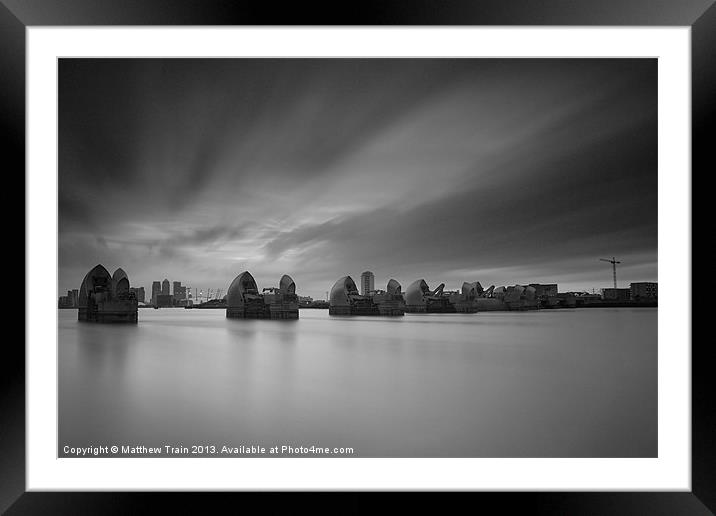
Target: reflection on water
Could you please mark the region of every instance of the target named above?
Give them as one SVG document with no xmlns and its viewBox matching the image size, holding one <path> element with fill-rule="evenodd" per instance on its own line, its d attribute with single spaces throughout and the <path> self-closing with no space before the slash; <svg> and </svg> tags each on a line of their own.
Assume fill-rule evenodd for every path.
<svg viewBox="0 0 716 516">
<path fill-rule="evenodd" d="M 397 318 L 363 317 L 329 317 L 325 310 L 302 310 L 298 321 L 226 320 L 222 310 L 140 310 L 138 325 L 101 325 L 77 322 L 75 310 L 59 310 L 59 443 L 82 446 L 117 443 L 151 445 L 212 443 L 217 445 L 282 444 L 353 447 L 358 457 L 641 457 L 657 455 L 657 310 L 643 308 L 559 310 L 522 313 L 412 314 Z"/>
</svg>

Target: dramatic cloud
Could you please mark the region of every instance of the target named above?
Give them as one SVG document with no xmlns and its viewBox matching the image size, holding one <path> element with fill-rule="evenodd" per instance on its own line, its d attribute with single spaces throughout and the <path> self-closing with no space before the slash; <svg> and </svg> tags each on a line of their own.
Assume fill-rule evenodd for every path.
<svg viewBox="0 0 716 516">
<path fill-rule="evenodd" d="M 379 287 L 393 276 L 405 285 L 420 277 L 456 289 L 464 280 L 493 284 L 558 281 L 563 290 L 609 287 L 611 270 L 597 258 L 615 255 L 622 260 L 620 282 L 657 280 L 657 60 L 316 59 L 140 59 L 61 59 L 59 69 L 60 104 L 59 239 L 60 292 L 77 287 L 86 271 L 97 262 L 126 269 L 133 284 L 148 286 L 166 277 L 199 288 L 226 288 L 235 275 L 248 268 L 261 286 L 275 285 L 283 272 L 295 278 L 300 294 L 323 297 L 338 277 L 372 269 Z"/>
</svg>

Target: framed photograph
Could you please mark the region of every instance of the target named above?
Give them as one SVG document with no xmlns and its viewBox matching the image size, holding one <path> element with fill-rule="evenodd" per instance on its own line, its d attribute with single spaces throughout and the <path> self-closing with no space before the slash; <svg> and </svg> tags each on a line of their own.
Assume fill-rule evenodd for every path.
<svg viewBox="0 0 716 516">
<path fill-rule="evenodd" d="M 2 508 L 12 514 L 57 511 L 137 512 L 137 494 L 109 492 L 202 491 L 469 491 L 513 508 L 526 502 L 532 512 L 702 514 L 715 510 L 713 416 L 705 343 L 691 339 L 691 168 L 712 165 L 705 135 L 713 120 L 716 8 L 709 2 L 546 3 L 538 9 L 525 2 L 369 7 L 352 20 L 287 12 L 278 14 L 217 3 L 133 4 L 1 0 L 4 118 L 10 130 L 8 154 L 25 179 L 25 343 L 16 347 L 3 395 Z"/>
</svg>

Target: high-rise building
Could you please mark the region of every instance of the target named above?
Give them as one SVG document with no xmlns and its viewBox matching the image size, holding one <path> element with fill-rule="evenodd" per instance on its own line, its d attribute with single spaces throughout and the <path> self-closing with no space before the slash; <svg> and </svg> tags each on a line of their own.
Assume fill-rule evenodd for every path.
<svg viewBox="0 0 716 516">
<path fill-rule="evenodd" d="M 181 301 L 186 299 L 186 290 L 187 290 L 186 286 L 182 286 L 181 282 L 177 281 L 173 281 L 173 299 L 176 301 Z"/>
<path fill-rule="evenodd" d="M 170 295 L 170 283 L 168 279 L 164 279 L 162 282 L 161 290 L 161 294 L 164 295 Z"/>
<path fill-rule="evenodd" d="M 145 291 L 144 287 L 131 287 L 130 290 L 131 291 L 135 293 L 137 301 L 143 303 L 147 302 L 146 301 Z"/>
<path fill-rule="evenodd" d="M 154 281 L 152 284 L 151 300 L 151 304 L 155 306 L 156 306 L 157 302 L 157 295 L 161 294 L 161 285 L 159 281 Z"/>
<path fill-rule="evenodd" d="M 659 296 L 657 294 L 657 290 L 658 284 L 655 282 L 637 282 L 630 284 L 631 296 L 632 299 L 655 299 Z"/>
<path fill-rule="evenodd" d="M 73 290 L 68 290 L 66 296 L 59 296 L 59 306 L 62 308 L 78 308 L 79 303 L 78 302 L 79 292 L 78 288 Z"/>
<path fill-rule="evenodd" d="M 374 290 L 374 275 L 371 271 L 366 271 L 361 274 L 361 295 L 368 295 L 368 293 Z"/>
<path fill-rule="evenodd" d="M 171 294 L 165 294 L 159 293 L 157 296 L 157 300 L 155 306 L 160 307 L 172 307 L 173 305 L 173 299 Z"/>
</svg>

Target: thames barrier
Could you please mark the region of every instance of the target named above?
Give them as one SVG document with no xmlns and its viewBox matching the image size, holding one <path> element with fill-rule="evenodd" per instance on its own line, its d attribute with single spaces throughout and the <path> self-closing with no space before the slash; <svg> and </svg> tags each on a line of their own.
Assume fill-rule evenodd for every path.
<svg viewBox="0 0 716 516">
<path fill-rule="evenodd" d="M 373 272 L 366 271 L 361 276 L 361 293 L 351 276 L 344 276 L 337 280 L 327 295 L 328 300 L 318 302 L 297 295 L 295 282 L 289 275 L 283 275 L 277 287 L 267 287 L 260 291 L 254 278 L 248 271 L 243 271 L 231 283 L 225 296 L 216 298 L 199 304 L 192 304 L 191 295 L 187 305 L 178 305 L 187 308 L 224 308 L 228 319 L 267 319 L 290 320 L 299 318 L 299 308 L 328 308 L 330 316 L 401 316 L 407 313 L 428 313 L 439 314 L 502 311 L 521 311 L 556 308 L 601 307 L 657 307 L 656 283 L 632 283 L 629 289 L 604 289 L 601 296 L 584 292 L 558 292 L 558 284 L 537 284 L 504 286 L 483 288 L 479 281 L 463 283 L 460 290 L 446 291 L 444 282 L 432 290 L 423 278 L 410 283 L 404 294 L 400 283 L 393 278 L 388 281 L 385 289 L 375 289 Z M 162 305 L 152 300 L 152 304 L 144 303 L 144 288 L 130 288 L 128 274 L 120 267 L 112 275 L 99 263 L 86 274 L 79 289 L 60 297 L 58 308 L 78 308 L 78 321 L 105 323 L 138 323 L 138 306 L 158 308 Z"/>
<path fill-rule="evenodd" d="M 265 288 L 260 294 L 256 283 L 253 277 L 248 271 L 244 271 L 235 278 L 230 285 L 226 295 L 226 317 L 244 319 L 298 319 L 299 315 L 295 283 L 289 275 L 283 275 L 277 288 L 273 287 Z"/>
<path fill-rule="evenodd" d="M 105 266 L 99 264 L 88 272 L 83 281 L 79 290 L 78 301 L 78 321 L 106 323 L 138 323 L 138 306 L 135 294 L 131 291 L 127 274 L 119 267 L 111 277 Z"/>
<path fill-rule="evenodd" d="M 345 276 L 336 281 L 330 292 L 329 309 L 329 315 L 360 315 L 403 316 L 405 311 L 405 303 L 401 289 L 401 285 L 394 279 L 389 280 L 385 290 L 370 290 L 361 296 L 354 281 L 350 276 Z"/>
<path fill-rule="evenodd" d="M 464 283 L 461 291 L 444 292 L 445 283 L 442 283 L 432 291 L 424 279 L 419 279 L 410 284 L 406 290 L 406 312 L 415 313 L 474 313 L 478 311 L 475 301 L 476 294 L 474 284 Z"/>
</svg>

